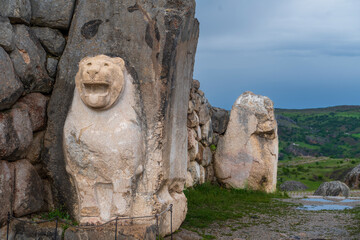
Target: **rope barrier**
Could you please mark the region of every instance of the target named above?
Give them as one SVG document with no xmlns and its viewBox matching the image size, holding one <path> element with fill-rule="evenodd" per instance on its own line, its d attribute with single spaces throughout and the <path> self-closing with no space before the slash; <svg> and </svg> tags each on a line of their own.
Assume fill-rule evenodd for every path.
<svg viewBox="0 0 360 240">
<path fill-rule="evenodd" d="M 41 220 L 35 221 L 29 220 L 25 220 L 18 218 L 17 218 L 8 212 L 7 227 L 7 240 L 9 239 L 9 229 L 11 221 L 13 220 L 27 224 L 39 224 L 49 222 L 54 222 L 55 220 L 56 226 L 54 232 L 54 240 L 57 240 L 57 236 L 58 222 L 61 222 L 70 226 L 76 229 L 93 229 L 97 228 L 102 227 L 110 223 L 115 221 L 115 240 L 117 240 L 117 231 L 118 221 L 123 220 L 146 219 L 151 218 L 155 218 L 156 222 L 156 236 L 158 239 L 159 235 L 159 217 L 160 217 L 167 212 L 170 211 L 170 230 L 171 240 L 172 238 L 172 222 L 173 208 L 173 204 L 170 204 L 166 209 L 159 213 L 154 215 L 143 216 L 127 217 L 117 217 L 106 222 L 98 225 L 88 226 L 78 226 L 71 223 L 63 219 L 61 219 L 57 217 L 46 220 Z"/>
</svg>

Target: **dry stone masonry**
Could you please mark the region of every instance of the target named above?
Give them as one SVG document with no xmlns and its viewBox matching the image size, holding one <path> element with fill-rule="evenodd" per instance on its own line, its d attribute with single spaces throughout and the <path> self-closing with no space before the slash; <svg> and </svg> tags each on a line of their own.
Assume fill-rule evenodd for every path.
<svg viewBox="0 0 360 240">
<path fill-rule="evenodd" d="M 190 95 L 188 107 L 188 117 L 187 121 L 188 135 L 188 157 L 187 163 L 188 169 L 186 181 L 186 187 L 191 187 L 197 184 L 202 184 L 206 182 L 214 182 L 215 180 L 213 164 L 214 154 L 219 136 L 222 136 L 225 132 L 229 118 L 229 112 L 223 109 L 212 107 L 206 98 L 204 93 L 200 89 L 200 82 L 197 80 L 193 80 Z"/>
<path fill-rule="evenodd" d="M 64 50 L 69 24 L 73 13 L 74 1 L 46 1 L 26 0 L 20 1 L 0 0 L 0 130 L 0 228 L 5 223 L 7 212 L 11 212 L 14 216 L 19 217 L 43 211 L 47 211 L 54 207 L 49 175 L 42 158 L 44 137 L 47 124 L 47 105 L 52 92 L 56 73 L 58 59 Z M 45 4 L 51 4 L 60 14 L 55 14 L 45 7 L 41 17 L 41 6 Z M 67 22 L 58 27 L 54 25 L 45 27 L 41 22 L 49 23 L 51 18 L 56 22 Z M 66 5 L 71 9 L 67 11 L 69 16 L 65 19 L 62 13 L 64 8 L 60 9 L 61 3 Z M 59 28 L 61 31 L 53 28 Z"/>
<path fill-rule="evenodd" d="M 229 111 L 211 106 L 200 89 L 200 83 L 194 79 L 191 89 L 188 112 L 188 170 L 186 183 L 186 187 L 191 187 L 197 184 L 202 184 L 205 182 L 217 182 L 227 187 L 240 188 L 246 188 L 271 192 L 275 191 L 276 187 L 276 181 L 278 154 L 278 146 L 277 125 L 274 116 L 273 104 L 269 98 L 256 95 L 250 92 L 243 93 L 236 101 L 230 115 Z"/>
</svg>

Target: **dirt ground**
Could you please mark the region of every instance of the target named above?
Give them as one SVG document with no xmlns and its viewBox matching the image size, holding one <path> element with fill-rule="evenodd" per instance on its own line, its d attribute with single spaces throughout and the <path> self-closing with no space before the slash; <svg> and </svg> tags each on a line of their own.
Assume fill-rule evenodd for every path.
<svg viewBox="0 0 360 240">
<path fill-rule="evenodd" d="M 192 232 L 184 229 L 175 234 L 173 239 L 181 240 L 210 239 L 237 240 L 281 240 L 301 240 L 309 239 L 318 240 L 322 239 L 341 240 L 360 240 L 360 235 L 359 230 L 360 226 L 352 218 L 352 214 L 345 210 L 312 211 L 299 209 L 294 205 L 286 214 L 281 217 L 277 217 L 266 215 L 260 215 L 248 216 L 244 218 L 213 224 L 209 227 L 205 229 L 192 229 Z M 280 200 L 297 204 L 310 205 L 339 205 L 354 206 L 360 203 L 360 202 L 351 202 L 347 203 L 335 202 L 329 203 L 308 201 L 292 198 L 290 199 Z"/>
</svg>

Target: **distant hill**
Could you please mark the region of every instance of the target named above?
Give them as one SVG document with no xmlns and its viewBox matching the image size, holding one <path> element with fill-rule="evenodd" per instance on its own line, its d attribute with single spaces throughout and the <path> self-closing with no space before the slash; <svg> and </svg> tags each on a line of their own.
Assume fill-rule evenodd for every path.
<svg viewBox="0 0 360 240">
<path fill-rule="evenodd" d="M 279 159 L 289 159 L 295 156 L 325 156 L 335 158 L 349 158 L 360 157 L 360 106 L 338 106 L 334 107 L 309 109 L 276 109 L 275 112 L 278 123 L 279 143 Z"/>
</svg>

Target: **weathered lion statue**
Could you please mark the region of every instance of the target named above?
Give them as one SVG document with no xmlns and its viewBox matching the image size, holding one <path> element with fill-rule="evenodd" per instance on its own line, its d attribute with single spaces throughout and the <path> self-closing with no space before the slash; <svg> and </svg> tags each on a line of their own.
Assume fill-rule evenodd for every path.
<svg viewBox="0 0 360 240">
<path fill-rule="evenodd" d="M 141 118 L 137 115 L 139 98 L 136 92 L 131 76 L 127 73 L 124 62 L 121 58 L 113 58 L 103 55 L 93 57 L 87 57 L 81 60 L 75 80 L 76 84 L 73 101 L 64 126 L 64 140 L 63 140 L 67 170 L 76 189 L 78 198 L 76 206 L 80 223 L 88 223 L 105 222 L 116 216 L 148 215 L 151 208 L 146 206 L 146 194 L 141 194 L 142 188 L 139 179 L 143 173 L 144 165 L 144 132 L 141 126 Z M 135 205 L 141 205 L 141 211 Z"/>
</svg>

